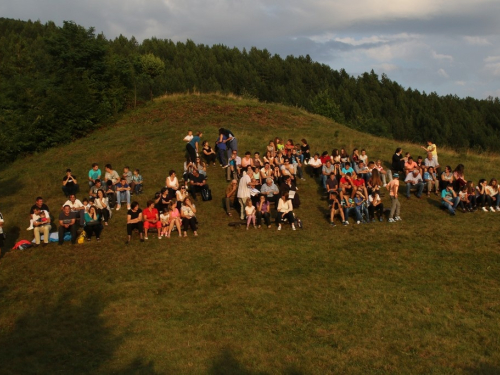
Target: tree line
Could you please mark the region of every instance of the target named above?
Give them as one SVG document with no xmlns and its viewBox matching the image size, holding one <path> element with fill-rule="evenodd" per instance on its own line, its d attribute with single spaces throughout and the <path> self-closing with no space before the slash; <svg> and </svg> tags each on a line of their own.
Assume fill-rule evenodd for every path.
<svg viewBox="0 0 500 375">
<path fill-rule="evenodd" d="M 469 97 L 461 98 L 453 95 L 441 96 L 404 88 L 384 75 L 379 76 L 372 71 L 355 77 L 311 60 L 309 56 L 289 56 L 283 58 L 266 50 L 229 48 L 223 45 L 208 46 L 188 40 L 184 43 L 152 37 L 140 43 L 134 38 L 118 37 L 111 39 L 73 22 L 66 22 L 60 27 L 51 22 L 46 23 L 0 18 L 0 143 L 0 162 L 8 162 L 25 153 L 37 152 L 59 144 L 69 142 L 103 126 L 124 110 L 160 95 L 190 91 L 231 93 L 264 101 L 296 106 L 333 119 L 352 128 L 385 137 L 422 143 L 428 139 L 438 144 L 460 149 L 470 148 L 479 151 L 500 151 L 500 103 L 498 97 L 480 100 Z"/>
</svg>

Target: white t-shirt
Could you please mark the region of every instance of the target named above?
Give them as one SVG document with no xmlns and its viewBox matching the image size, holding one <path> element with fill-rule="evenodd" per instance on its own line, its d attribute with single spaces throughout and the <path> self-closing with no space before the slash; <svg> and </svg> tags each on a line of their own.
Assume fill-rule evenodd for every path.
<svg viewBox="0 0 500 375">
<path fill-rule="evenodd" d="M 374 201 L 376 203 L 380 202 L 380 200 L 381 200 L 379 195 L 377 194 L 374 199 L 373 195 L 369 195 L 368 199 L 369 205 L 373 205 Z"/>
<path fill-rule="evenodd" d="M 249 187 L 248 186 L 251 182 L 251 178 L 245 173 L 241 179 L 240 178 L 237 194 L 237 198 L 248 198 L 251 196 Z"/>
<path fill-rule="evenodd" d="M 191 135 L 186 135 L 183 140 L 187 142 L 190 142 L 193 138 L 195 136 Z"/>
<path fill-rule="evenodd" d="M 85 207 L 84 206 L 80 200 L 77 199 L 76 198 L 74 203 L 69 200 L 68 200 L 64 203 L 63 207 L 67 205 L 70 206 L 71 210 L 72 211 L 74 212 L 79 210 L 81 207 Z"/>
<path fill-rule="evenodd" d="M 320 158 L 319 158 L 316 160 L 313 158 L 309 160 L 309 165 L 310 165 L 316 168 L 317 167 L 323 166 L 322 165 L 322 163 Z"/>
<path fill-rule="evenodd" d="M 253 206 L 246 206 L 245 208 L 245 212 L 247 216 L 250 216 L 254 214 L 255 212 L 255 207 Z"/>
</svg>

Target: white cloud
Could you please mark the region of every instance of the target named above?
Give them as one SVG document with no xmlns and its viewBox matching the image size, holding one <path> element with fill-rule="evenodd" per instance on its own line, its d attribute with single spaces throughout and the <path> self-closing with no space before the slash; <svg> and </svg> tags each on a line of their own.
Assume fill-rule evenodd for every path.
<svg viewBox="0 0 500 375">
<path fill-rule="evenodd" d="M 449 76 L 447 72 L 443 69 L 441 69 L 443 68 L 439 69 L 437 73 L 439 73 L 437 74 L 444 78 L 449 78 Z"/>
<path fill-rule="evenodd" d="M 455 84 L 459 86 L 465 86 L 466 82 L 465 84 L 465 81 L 455 81 Z"/>
<path fill-rule="evenodd" d="M 453 57 L 449 55 L 441 54 L 439 54 L 434 51 L 432 51 L 432 56 L 434 59 L 441 60 L 445 60 L 451 62 L 453 61 Z"/>
<path fill-rule="evenodd" d="M 483 60 L 485 61 L 483 62 L 490 63 L 500 62 L 500 56 L 489 56 Z"/>
<path fill-rule="evenodd" d="M 390 72 L 398 70 L 399 68 L 397 65 L 388 63 L 384 63 L 380 64 L 373 67 L 378 71 L 385 72 Z"/>
<path fill-rule="evenodd" d="M 474 45 L 479 45 L 483 46 L 487 45 L 491 45 L 491 41 L 490 43 L 487 38 L 475 36 L 476 37 L 470 36 L 464 36 L 464 40 L 469 44 Z"/>
</svg>

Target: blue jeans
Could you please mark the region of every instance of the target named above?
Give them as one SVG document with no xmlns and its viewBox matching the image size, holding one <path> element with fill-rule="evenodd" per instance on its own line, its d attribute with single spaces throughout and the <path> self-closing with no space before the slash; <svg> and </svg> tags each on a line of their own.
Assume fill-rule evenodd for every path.
<svg viewBox="0 0 500 375">
<path fill-rule="evenodd" d="M 455 214 L 455 210 L 457 207 L 460 201 L 460 197 L 456 197 L 452 199 L 453 205 L 451 205 L 445 201 L 442 201 L 442 205 L 451 213 L 449 214 Z"/>
<path fill-rule="evenodd" d="M 361 221 L 363 220 L 361 214 L 356 208 L 357 207 L 344 207 L 344 210 L 345 220 L 348 220 L 349 216 L 354 215 L 356 220 L 357 221 Z"/>
<path fill-rule="evenodd" d="M 128 207 L 130 204 L 130 191 L 126 190 L 128 191 L 118 191 L 116 192 L 117 200 L 117 206 L 120 206 L 122 201 L 126 200 Z"/>
<path fill-rule="evenodd" d="M 417 188 L 417 191 L 416 196 L 419 197 L 421 196 L 424 188 L 424 183 L 422 182 L 420 182 L 416 184 L 407 183 L 406 187 L 407 189 L 407 197 L 410 197 L 410 192 L 411 188 Z"/>
<path fill-rule="evenodd" d="M 323 174 L 321 176 L 321 182 L 324 189 L 326 189 L 326 182 L 328 178 L 328 176 Z"/>
</svg>

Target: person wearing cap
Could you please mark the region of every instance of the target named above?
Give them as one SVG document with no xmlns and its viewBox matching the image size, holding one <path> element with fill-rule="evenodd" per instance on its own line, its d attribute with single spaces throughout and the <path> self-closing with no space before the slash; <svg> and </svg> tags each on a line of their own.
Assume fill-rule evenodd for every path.
<svg viewBox="0 0 500 375">
<path fill-rule="evenodd" d="M 405 179 L 406 187 L 406 193 L 407 199 L 410 199 L 410 192 L 412 188 L 417 188 L 416 197 L 420 199 L 425 185 L 424 184 L 422 177 L 418 168 L 414 168 L 412 172 L 407 175 Z"/>
<path fill-rule="evenodd" d="M 72 171 L 68 168 L 66 171 L 66 175 L 63 177 L 62 184 L 62 190 L 66 197 L 69 197 L 70 195 L 78 193 L 79 188 L 76 176 L 72 175 Z"/>
<path fill-rule="evenodd" d="M 391 223 L 401 220 L 400 215 L 400 203 L 398 199 L 399 181 L 399 173 L 394 173 L 392 176 L 393 179 L 388 183 L 386 187 L 390 194 L 391 202 L 391 208 L 388 221 Z"/>
<path fill-rule="evenodd" d="M 441 204 L 449 211 L 450 215 L 454 216 L 455 215 L 455 211 L 460 201 L 460 198 L 458 197 L 453 189 L 453 184 L 449 183 L 443 191 L 442 190 L 441 197 L 442 199 Z"/>
</svg>

